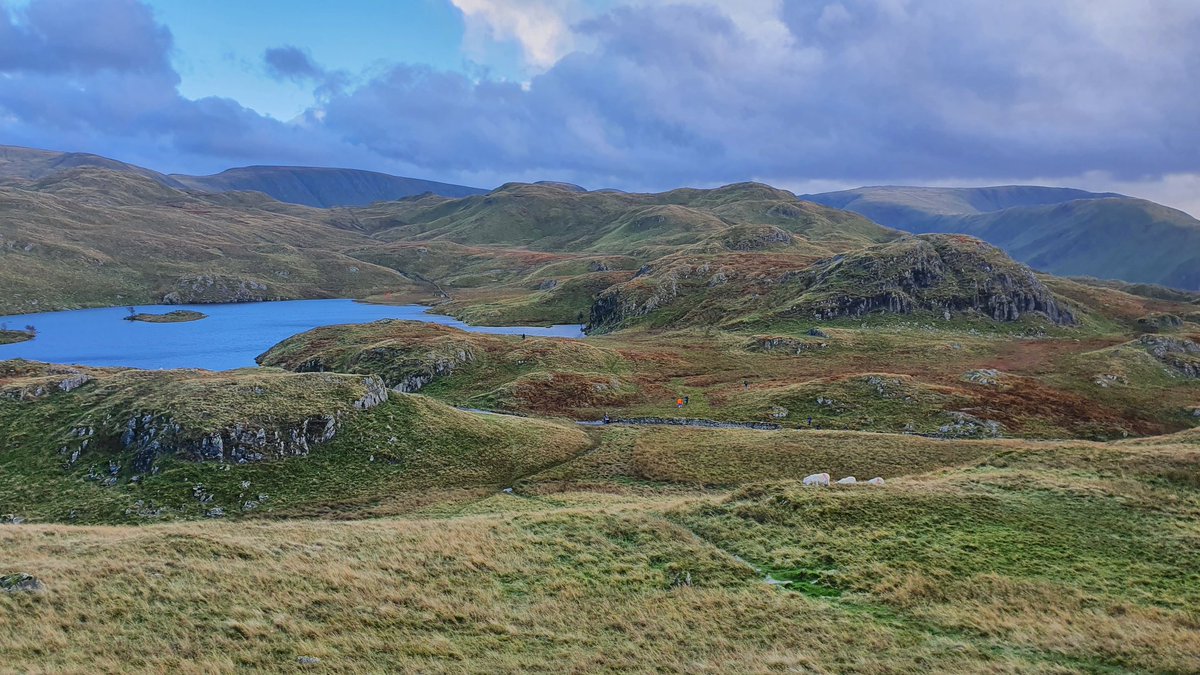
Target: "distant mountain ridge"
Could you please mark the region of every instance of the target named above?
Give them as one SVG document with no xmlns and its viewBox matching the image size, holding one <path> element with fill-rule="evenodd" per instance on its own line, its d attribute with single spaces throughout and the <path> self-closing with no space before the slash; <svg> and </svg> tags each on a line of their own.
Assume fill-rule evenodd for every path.
<svg viewBox="0 0 1200 675">
<path fill-rule="evenodd" d="M 397 176 L 365 170 L 310 167 L 276 166 L 251 166 L 230 169 L 210 176 L 196 176 L 173 174 L 168 177 L 191 189 L 208 192 L 249 191 L 262 192 L 280 201 L 321 208 L 352 206 L 364 206 L 375 202 L 396 200 L 427 193 L 454 198 L 486 193 L 486 190 L 465 186 Z"/>
<path fill-rule="evenodd" d="M 454 198 L 486 193 L 484 189 L 355 169 L 285 166 L 253 166 L 232 168 L 207 177 L 179 174 L 167 175 L 150 169 L 88 153 L 61 152 L 13 146 L 0 146 L 0 178 L 38 180 L 58 171 L 79 167 L 93 167 L 140 175 L 172 188 L 206 192 L 258 191 L 282 202 L 321 208 L 361 206 L 380 201 L 391 201 L 428 193 Z"/>
<path fill-rule="evenodd" d="M 1186 213 L 1152 202 L 1113 193 L 1094 193 L 1076 189 L 1029 186 L 1005 186 L 985 188 L 936 188 L 883 186 L 800 196 L 806 200 L 859 213 L 881 224 L 915 233 L 967 233 L 1000 247 L 1016 259 L 1047 272 L 1063 275 L 1081 275 L 1194 290 L 1200 289 L 1200 221 Z"/>
</svg>

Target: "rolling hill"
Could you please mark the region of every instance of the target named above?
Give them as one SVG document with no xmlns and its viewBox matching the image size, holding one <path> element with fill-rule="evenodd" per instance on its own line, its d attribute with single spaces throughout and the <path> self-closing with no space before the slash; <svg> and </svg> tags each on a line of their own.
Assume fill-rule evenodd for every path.
<svg viewBox="0 0 1200 675">
<path fill-rule="evenodd" d="M 13 146 L 0 145 L 0 177 L 21 180 L 38 180 L 59 171 L 81 167 L 99 168 L 142 176 L 173 188 L 215 193 L 238 191 L 259 191 L 281 202 L 324 208 L 365 205 L 379 201 L 395 200 L 427 193 L 448 197 L 462 197 L 487 192 L 481 189 L 362 170 L 316 167 L 280 166 L 253 166 L 232 168 L 214 175 L 200 176 L 180 174 L 168 175 L 146 168 L 89 153 L 61 152 Z"/>
<path fill-rule="evenodd" d="M 917 233 L 963 233 L 978 237 L 1006 250 L 1013 257 L 1040 270 L 1062 275 L 1083 275 L 1194 290 L 1200 289 L 1200 221 L 1183 212 L 1148 201 L 1111 193 L 1092 193 L 1079 190 L 1025 186 L 985 188 L 871 187 L 802 197 L 815 202 L 860 213 L 884 225 Z"/>
</svg>

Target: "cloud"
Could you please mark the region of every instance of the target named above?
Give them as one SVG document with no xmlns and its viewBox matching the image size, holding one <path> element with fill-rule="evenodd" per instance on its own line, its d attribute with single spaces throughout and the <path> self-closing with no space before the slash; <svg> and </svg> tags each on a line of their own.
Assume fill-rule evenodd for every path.
<svg viewBox="0 0 1200 675">
<path fill-rule="evenodd" d="M 450 0 L 465 16 L 468 32 L 468 42 L 478 48 L 481 41 L 498 41 L 513 40 L 520 44 L 526 63 L 539 69 L 549 68 L 572 47 L 573 35 L 569 27 L 570 15 L 579 13 L 579 3 L 568 0 Z"/>
<path fill-rule="evenodd" d="M 179 163 L 295 162 L 352 165 L 487 185 L 511 179 L 550 178 L 637 190 L 715 184 L 753 178 L 786 185 L 1005 180 L 1086 181 L 1190 189 L 1200 171 L 1200 119 L 1193 106 L 1200 63 L 1200 4 L 1190 0 L 1156 0 L 1153 12 L 1123 0 L 1008 0 L 826 0 L 822 1 L 610 0 L 599 10 L 568 0 L 453 0 L 467 21 L 468 38 L 518 44 L 531 68 L 528 82 L 517 83 L 414 64 L 372 65 L 356 75 L 327 71 L 298 46 L 280 46 L 263 54 L 271 76 L 314 83 L 314 107 L 291 123 L 276 122 L 227 99 L 186 100 L 177 93 L 178 77 L 169 64 L 170 34 L 145 7 L 131 1 L 31 0 L 26 9 L 0 9 L 0 132 L 25 139 L 89 139 Z"/>
<path fill-rule="evenodd" d="M 265 50 L 263 57 L 268 74 L 273 78 L 279 80 L 291 80 L 297 82 L 302 82 L 320 79 L 324 76 L 324 70 L 317 65 L 306 51 L 294 46 L 282 46 Z"/>
<path fill-rule="evenodd" d="M 171 45 L 171 33 L 155 22 L 152 12 L 144 5 L 133 0 L 37 0 L 22 8 L 9 9 L 0 4 L 0 72 L 17 70 L 44 73 L 92 73 L 107 70 L 163 73 L 169 70 L 166 54 Z"/>
<path fill-rule="evenodd" d="M 620 7 L 571 25 L 575 41 L 586 39 L 592 47 L 563 55 L 522 90 L 403 66 L 328 104 L 326 124 L 340 134 L 371 128 L 356 140 L 382 154 L 442 170 L 540 171 L 590 184 L 614 181 L 626 187 L 665 187 L 682 183 L 705 184 L 755 176 L 781 181 L 824 180 L 862 181 L 904 175 L 914 182 L 950 176 L 1077 175 L 1106 170 L 1117 180 L 1200 170 L 1200 121 L 1191 102 L 1200 60 L 1200 4 L 1165 0 L 1152 12 L 1136 11 L 1118 0 L 1013 1 L 1001 4 L 971 0 L 717 3 L 697 0 L 667 5 L 652 2 Z M 436 100 L 438 113 L 413 101 Z"/>
</svg>

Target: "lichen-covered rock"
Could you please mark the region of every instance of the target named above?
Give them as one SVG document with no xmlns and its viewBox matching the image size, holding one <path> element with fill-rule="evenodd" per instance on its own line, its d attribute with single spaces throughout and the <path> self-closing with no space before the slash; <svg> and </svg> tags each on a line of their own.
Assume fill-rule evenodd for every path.
<svg viewBox="0 0 1200 675">
<path fill-rule="evenodd" d="M 12 574 L 0 575 L 0 591 L 7 593 L 34 593 L 43 592 L 45 589 L 43 582 L 35 576 L 25 573 L 14 573 Z"/>
</svg>

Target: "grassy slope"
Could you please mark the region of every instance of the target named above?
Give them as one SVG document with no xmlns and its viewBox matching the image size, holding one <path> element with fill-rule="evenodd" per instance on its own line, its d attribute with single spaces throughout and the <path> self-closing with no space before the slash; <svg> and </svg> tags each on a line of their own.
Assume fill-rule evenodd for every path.
<svg viewBox="0 0 1200 675">
<path fill-rule="evenodd" d="M 0 288 L 0 312 L 13 313 L 69 307 L 153 302 L 180 288 L 180 280 L 201 277 L 228 279 L 233 287 L 245 282 L 259 285 L 254 297 L 281 298 L 362 296 L 417 286 L 395 271 L 347 256 L 339 251 L 361 244 L 366 237 L 307 219 L 250 208 L 214 204 L 132 174 L 85 168 L 58 173 L 21 187 L 0 187 Z"/>
<path fill-rule="evenodd" d="M 48 591 L 31 595 L 0 594 L 4 662 L 16 668 L 111 669 L 291 670 L 300 656 L 320 657 L 320 668 L 341 672 L 381 669 L 433 672 L 660 671 L 766 672 L 775 670 L 1041 672 L 1128 670 L 1194 671 L 1200 664 L 1196 602 L 1199 439 L 1192 434 L 1136 443 L 1023 446 L 1012 441 L 941 459 L 952 466 L 873 487 L 803 489 L 793 483 L 759 484 L 728 493 L 658 490 L 659 497 L 638 497 L 638 486 L 584 469 L 589 482 L 566 485 L 560 480 L 522 484 L 517 495 L 497 495 L 458 516 L 353 522 L 201 523 L 108 528 L 32 525 L 0 528 L 6 566 L 39 575 Z M 844 462 L 870 462 L 885 449 L 863 435 L 839 449 Z M 739 455 L 766 435 L 734 431 L 750 446 L 717 445 Z M 791 584 L 773 587 L 762 583 L 763 571 Z"/>
</svg>

